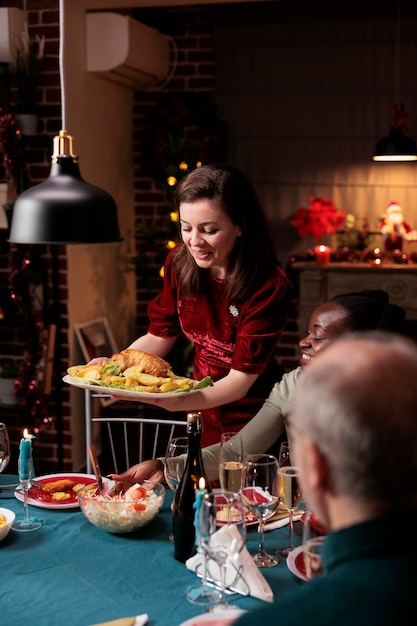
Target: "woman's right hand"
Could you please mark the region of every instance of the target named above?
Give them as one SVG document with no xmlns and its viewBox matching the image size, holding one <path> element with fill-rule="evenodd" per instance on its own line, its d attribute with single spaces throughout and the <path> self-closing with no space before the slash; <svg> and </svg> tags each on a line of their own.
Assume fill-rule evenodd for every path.
<svg viewBox="0 0 417 626">
<path fill-rule="evenodd" d="M 117 494 L 122 490 L 126 491 L 134 484 L 140 484 L 145 480 L 149 481 L 154 484 L 159 483 L 164 483 L 165 479 L 164 474 L 164 467 L 162 461 L 158 459 L 144 461 L 129 468 L 124 472 L 120 474 L 108 474 L 109 478 L 118 482 L 113 489 Z"/>
</svg>

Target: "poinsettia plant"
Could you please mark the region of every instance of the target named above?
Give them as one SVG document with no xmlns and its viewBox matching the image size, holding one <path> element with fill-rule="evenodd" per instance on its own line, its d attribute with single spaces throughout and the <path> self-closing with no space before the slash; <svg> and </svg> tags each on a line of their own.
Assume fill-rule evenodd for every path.
<svg viewBox="0 0 417 626">
<path fill-rule="evenodd" d="M 297 230 L 300 237 L 311 236 L 318 241 L 324 235 L 328 235 L 335 232 L 345 223 L 346 215 L 346 211 L 339 211 L 331 199 L 310 196 L 308 207 L 298 209 L 297 214 L 290 219 L 291 223 Z"/>
</svg>

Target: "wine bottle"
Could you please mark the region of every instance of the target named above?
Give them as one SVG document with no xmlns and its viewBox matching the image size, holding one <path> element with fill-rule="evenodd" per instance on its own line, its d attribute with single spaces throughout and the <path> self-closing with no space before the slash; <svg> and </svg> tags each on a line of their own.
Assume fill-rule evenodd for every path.
<svg viewBox="0 0 417 626">
<path fill-rule="evenodd" d="M 175 494 L 173 510 L 174 555 L 177 560 L 183 563 L 195 553 L 195 531 L 194 522 L 195 510 L 193 506 L 195 499 L 195 493 L 199 486 L 200 478 L 204 477 L 206 489 L 210 491 L 210 485 L 204 471 L 201 450 L 202 412 L 189 412 L 187 416 L 188 454 L 183 474 Z"/>
</svg>

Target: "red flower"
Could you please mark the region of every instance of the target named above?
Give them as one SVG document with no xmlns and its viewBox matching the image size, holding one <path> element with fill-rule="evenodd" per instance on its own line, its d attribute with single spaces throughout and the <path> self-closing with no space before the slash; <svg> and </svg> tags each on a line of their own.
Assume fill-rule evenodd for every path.
<svg viewBox="0 0 417 626">
<path fill-rule="evenodd" d="M 346 211 L 338 211 L 332 200 L 320 197 L 309 197 L 310 203 L 307 208 L 300 208 L 294 217 L 290 220 L 292 224 L 297 230 L 300 237 L 305 237 L 310 235 L 318 241 L 322 236 L 334 233 L 344 224 L 345 220 Z"/>
</svg>

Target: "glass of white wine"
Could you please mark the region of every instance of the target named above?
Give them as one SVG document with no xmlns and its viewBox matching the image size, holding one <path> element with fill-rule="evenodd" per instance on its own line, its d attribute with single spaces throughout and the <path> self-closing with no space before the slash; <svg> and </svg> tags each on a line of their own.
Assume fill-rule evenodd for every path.
<svg viewBox="0 0 417 626">
<path fill-rule="evenodd" d="M 226 432 L 221 435 L 219 458 L 219 478 L 220 486 L 222 490 L 236 493 L 240 493 L 242 488 L 244 464 L 243 461 L 243 449 L 241 436 L 239 432 Z"/>
<path fill-rule="evenodd" d="M 280 447 L 278 462 L 279 464 L 279 487 L 280 503 L 288 510 L 289 516 L 289 531 L 288 546 L 278 552 L 279 556 L 286 558 L 293 549 L 294 545 L 293 519 L 294 511 L 300 502 L 302 497 L 298 481 L 299 473 L 298 467 L 292 465 L 290 451 L 290 447 L 288 442 L 283 442 Z"/>
<path fill-rule="evenodd" d="M 245 457 L 244 481 L 242 492 L 242 501 L 244 505 L 258 520 L 259 543 L 258 551 L 253 557 L 255 564 L 259 567 L 269 568 L 278 565 L 279 559 L 275 556 L 268 554 L 265 549 L 264 544 L 265 524 L 266 520 L 274 514 L 279 502 L 278 463 L 277 459 L 273 455 L 267 454 L 253 454 Z"/>
</svg>

